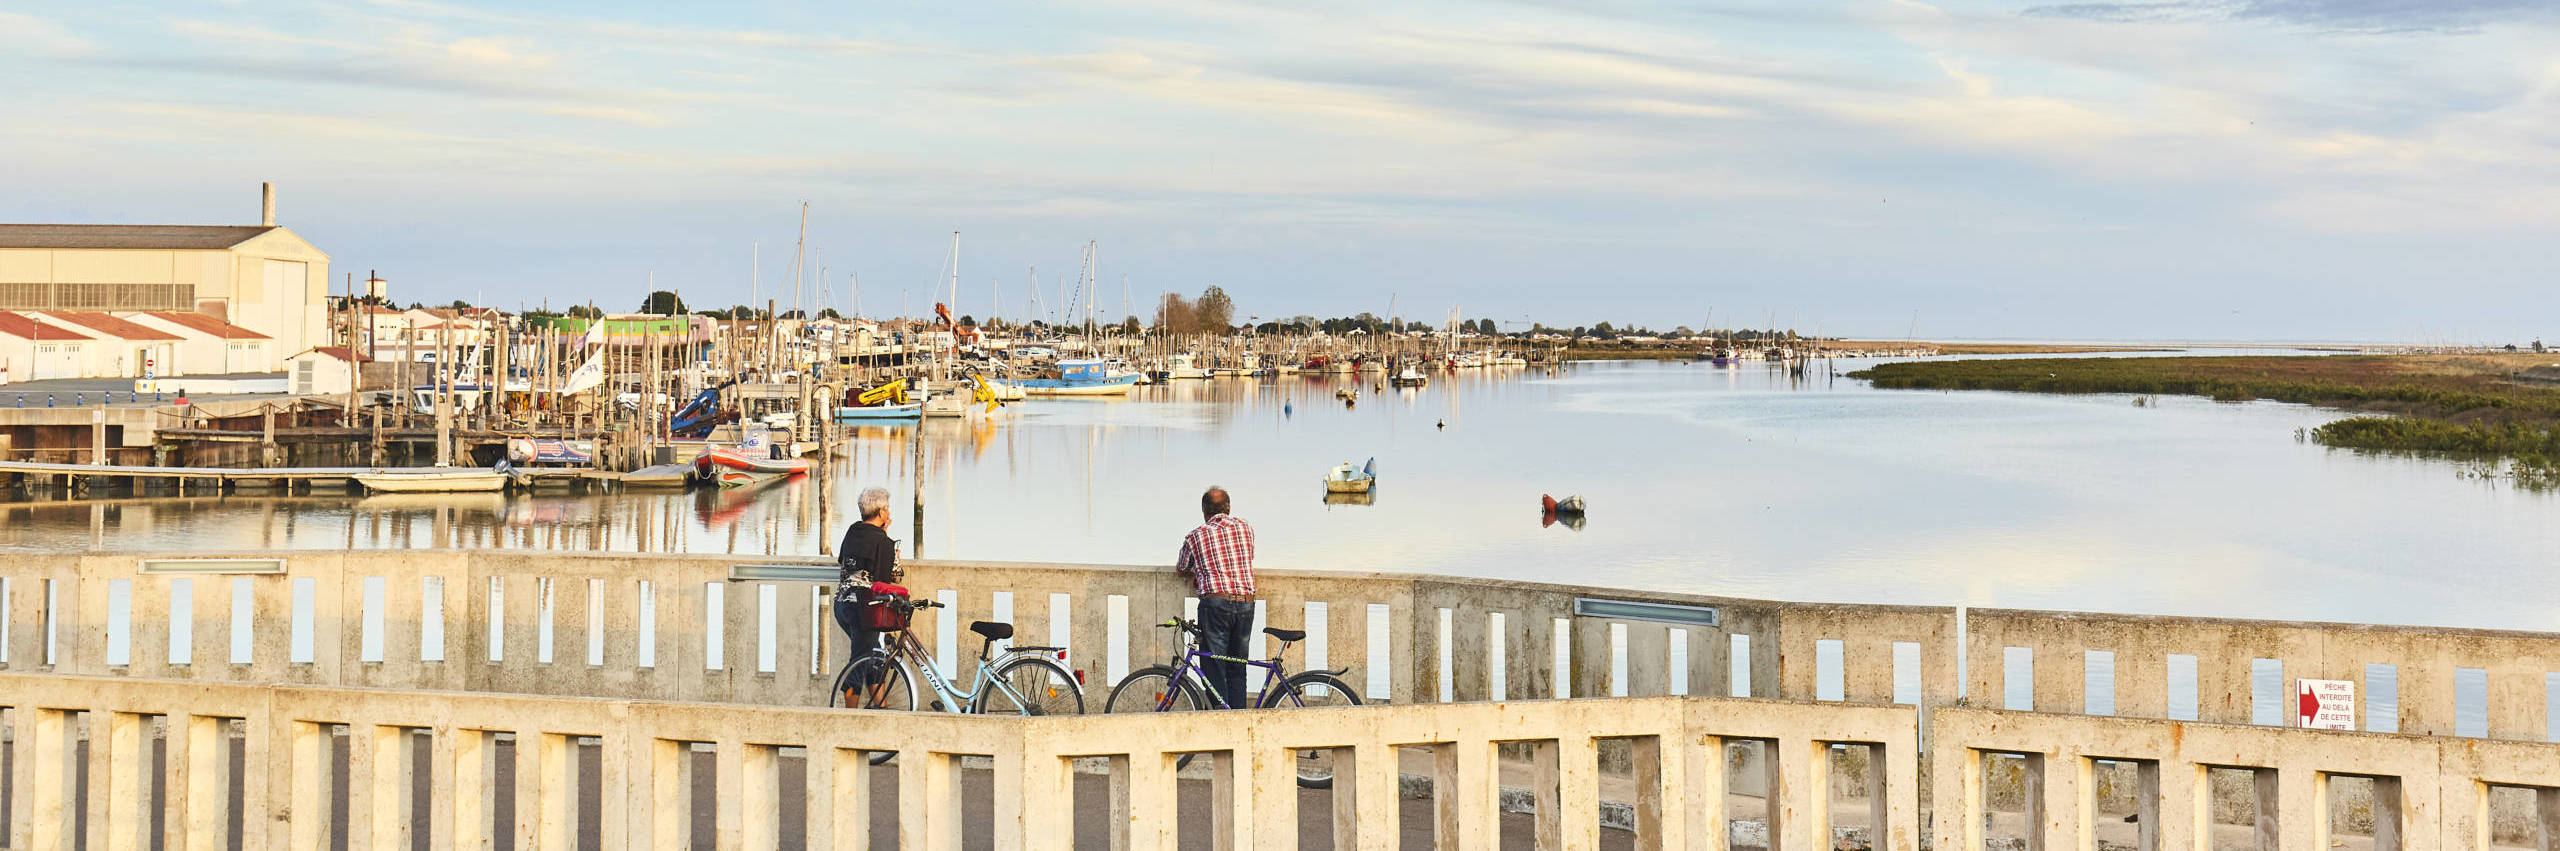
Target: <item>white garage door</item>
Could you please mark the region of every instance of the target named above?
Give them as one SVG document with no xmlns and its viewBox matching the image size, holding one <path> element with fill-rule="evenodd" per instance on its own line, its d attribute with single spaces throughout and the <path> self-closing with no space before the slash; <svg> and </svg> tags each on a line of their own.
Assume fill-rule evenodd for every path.
<svg viewBox="0 0 2560 851">
<path fill-rule="evenodd" d="M 82 378 L 79 362 L 79 343 L 38 343 L 35 348 L 34 378 L 40 379 L 53 378 Z"/>
</svg>

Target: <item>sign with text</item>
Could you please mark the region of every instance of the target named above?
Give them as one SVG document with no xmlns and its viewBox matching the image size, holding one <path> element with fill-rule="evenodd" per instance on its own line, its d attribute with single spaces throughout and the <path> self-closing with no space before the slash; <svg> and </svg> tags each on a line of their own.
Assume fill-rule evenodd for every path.
<svg viewBox="0 0 2560 851">
<path fill-rule="evenodd" d="M 2300 679 L 2297 686 L 2299 727 L 2307 729 L 2354 730 L 2354 685 L 2352 681 L 2334 680 Z"/>
</svg>

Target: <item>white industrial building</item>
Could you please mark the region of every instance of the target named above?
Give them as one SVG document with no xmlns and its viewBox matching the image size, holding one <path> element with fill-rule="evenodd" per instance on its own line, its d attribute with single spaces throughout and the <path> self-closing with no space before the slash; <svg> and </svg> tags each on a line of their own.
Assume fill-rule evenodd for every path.
<svg viewBox="0 0 2560 851">
<path fill-rule="evenodd" d="M 150 346 L 168 344 L 174 368 L 193 373 L 282 371 L 285 356 L 329 343 L 329 257 L 287 229 L 274 225 L 272 189 L 262 197 L 261 224 L 250 226 L 49 224 L 0 224 L 0 310 L 32 315 L 108 314 L 178 340 L 126 341 L 109 334 L 80 334 L 82 340 L 20 340 L 57 349 L 22 355 L 29 362 L 9 365 L 10 381 L 75 372 L 113 371 L 121 360 L 125 377 L 140 377 Z M 256 334 L 256 346 L 223 346 L 221 368 L 211 368 L 184 351 L 186 337 L 166 325 L 133 317 L 193 313 Z M 0 359 L 12 357 L 7 345 L 0 345 Z"/>
</svg>

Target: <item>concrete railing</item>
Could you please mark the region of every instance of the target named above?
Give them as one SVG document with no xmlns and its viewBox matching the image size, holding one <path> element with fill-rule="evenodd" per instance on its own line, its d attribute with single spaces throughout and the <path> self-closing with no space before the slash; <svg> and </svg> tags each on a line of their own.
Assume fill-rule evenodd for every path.
<svg viewBox="0 0 2560 851">
<path fill-rule="evenodd" d="M 517 849 L 682 847 L 705 833 L 721 848 L 867 848 L 877 827 L 896 831 L 900 848 L 949 849 L 978 838 L 998 848 L 1071 848 L 1079 814 L 1099 814 L 1112 847 L 1172 849 L 1179 821 L 1178 757 L 1203 755 L 1211 843 L 1217 848 L 1300 848 L 1303 794 L 1327 794 L 1333 847 L 1394 848 L 1400 831 L 1403 749 L 1427 754 L 1434 847 L 1477 850 L 1498 844 L 1505 751 L 1526 751 L 1539 847 L 1597 847 L 1603 743 L 1623 743 L 1640 848 L 1720 847 L 1728 829 L 1726 744 L 1755 743 L 1764 750 L 1768 848 L 1828 847 L 1833 825 L 1835 751 L 1863 749 L 1856 820 L 1878 848 L 1916 851 L 1921 831 L 1914 708 L 1716 698 L 1655 698 L 1039 718 L 937 715 L 787 708 L 741 713 L 733 707 L 598 699 L 0 674 L 0 700 L 10 719 L 14 797 L 9 848 L 60 849 L 84 826 L 91 848 L 328 848 L 342 835 L 348 848 L 481 848 L 503 832 Z M 1302 752 L 1327 751 L 1336 770 L 1330 793 L 1303 793 L 1295 780 Z M 867 756 L 893 751 L 895 811 L 882 819 Z M 989 771 L 983 806 L 961 794 L 965 758 Z M 1108 764 L 1106 789 L 1077 783 L 1079 762 Z"/>
<path fill-rule="evenodd" d="M 2532 741 L 2555 740 L 2553 707 L 2560 704 L 2560 634 L 2342 624 L 1973 609 L 1967 612 L 1968 691 L 1975 706 L 2245 724 L 2292 724 L 2296 679 L 2348 680 L 2357 683 L 2357 719 L 2361 730 Z"/>
<path fill-rule="evenodd" d="M 2553 848 L 2560 840 L 2560 745 L 1971 709 L 1950 707 L 1930 711 L 1934 847 L 1940 849 L 2022 848 L 2027 849 L 2101 848 L 2168 849 L 2242 847 L 2315 851 L 2332 848 L 2429 849 Z M 1987 792 L 2005 785 L 2014 797 L 2004 813 L 1989 806 Z"/>
<path fill-rule="evenodd" d="M 1896 851 L 1921 847 L 1921 779 L 1932 785 L 1926 822 L 1933 848 L 2493 849 L 2547 847 L 2560 835 L 2560 745 L 2041 713 L 1717 698 L 1644 698 L 1042 718 L 863 712 L 403 690 L 177 682 L 124 677 L 0 674 L 10 772 L 8 848 L 118 848 L 379 848 L 480 848 L 504 834 L 513 848 L 866 848 L 893 831 L 901 848 L 1070 848 L 1092 820 L 1109 848 L 1170 848 L 1192 818 L 1219 848 L 1394 847 L 1413 817 L 1403 791 L 1419 773 L 1433 848 L 1488 849 L 1503 832 L 1503 788 L 1527 786 L 1538 847 L 1597 848 L 1606 775 L 1622 778 L 1634 848 L 1831 848 L 1835 837 Z M 1744 842 L 1731 811 L 1746 769 L 1767 820 Z M 1327 752 L 1337 773 L 1330 791 L 1300 790 L 1296 764 L 1307 751 Z M 1924 763 L 1914 733 L 1925 710 L 1932 735 Z M 1748 744 L 1766 758 L 1732 761 L 1728 747 Z M 870 769 L 868 756 L 896 752 L 890 768 Z"/>
<path fill-rule="evenodd" d="M 1714 695 L 1932 706 L 1972 706 L 2233 723 L 2287 723 L 2295 678 L 2357 681 L 2359 726 L 2372 731 L 2550 741 L 2560 702 L 2560 635 L 2398 627 L 1922 607 L 1808 604 L 1417 575 L 1265 571 L 1259 618 L 1311 634 L 1288 658 L 1293 667 L 1340 668 L 1370 702 L 1419 703 L 1557 697 Z M 823 603 L 834 569 L 814 560 L 427 550 L 253 553 L 194 558 L 132 553 L 0 554 L 0 670 L 236 682 L 265 682 L 787 705 L 818 704 L 846 649 Z M 1169 656 L 1172 636 L 1152 625 L 1191 608 L 1187 587 L 1165 568 L 920 561 L 910 566 L 910 586 L 953 607 L 921 614 L 915 628 L 953 673 L 966 676 L 978 642 L 962 628 L 971 620 L 1011 621 L 1024 641 L 1065 646 L 1096 701 L 1126 672 Z"/>
<path fill-rule="evenodd" d="M 787 705 L 818 703 L 846 648 L 823 602 L 835 569 L 815 560 L 436 551 L 251 553 L 196 557 L 128 553 L 0 554 L 0 670 Z M 1345 679 L 1371 700 L 1404 703 L 1562 697 L 1719 695 L 1941 704 L 1954 700 L 1956 642 L 1951 608 L 1803 604 L 1410 575 L 1263 571 L 1257 620 L 1311 632 L 1289 659 L 1293 667 L 1349 668 Z M 1097 692 L 1131 670 L 1170 657 L 1173 635 L 1152 626 L 1197 605 L 1169 568 L 921 562 L 908 565 L 908 586 L 953 608 L 920 613 L 914 628 L 957 675 L 976 656 L 978 641 L 960 628 L 973 619 L 1012 622 L 1023 641 L 1063 646 Z M 1275 650 L 1257 633 L 1255 654 Z"/>
</svg>

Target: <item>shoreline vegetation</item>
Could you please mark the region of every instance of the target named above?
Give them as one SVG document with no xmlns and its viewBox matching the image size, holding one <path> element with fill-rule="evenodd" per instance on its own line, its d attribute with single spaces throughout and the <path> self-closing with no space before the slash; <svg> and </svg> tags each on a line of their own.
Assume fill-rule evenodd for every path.
<svg viewBox="0 0 2560 851">
<path fill-rule="evenodd" d="M 1839 356 L 1848 357 L 1860 353 L 1902 354 L 1917 351 L 1925 351 L 1939 355 L 2132 353 L 2174 351 L 2178 349 L 2136 346 L 2011 343 L 1970 343 L 1824 340 L 1805 341 L 1826 350 L 1840 352 Z M 1698 346 L 1694 344 L 1595 344 L 1586 342 L 1566 348 L 1562 353 L 1565 360 L 1652 360 L 1683 361 L 1695 358 Z"/>
<path fill-rule="evenodd" d="M 1882 389 L 1986 390 L 2075 394 L 2189 395 L 2227 402 L 2267 400 L 2374 413 L 2343 418 L 2310 430 L 2308 437 L 2323 446 L 2368 451 L 2434 453 L 2485 463 L 2479 475 L 2511 478 L 2519 485 L 2540 489 L 2560 488 L 2560 388 L 2541 377 L 2552 374 L 2560 354 L 2476 354 L 2472 355 L 2365 355 L 2035 359 L 1928 361 L 1885 364 L 1848 374 Z"/>
</svg>

